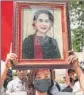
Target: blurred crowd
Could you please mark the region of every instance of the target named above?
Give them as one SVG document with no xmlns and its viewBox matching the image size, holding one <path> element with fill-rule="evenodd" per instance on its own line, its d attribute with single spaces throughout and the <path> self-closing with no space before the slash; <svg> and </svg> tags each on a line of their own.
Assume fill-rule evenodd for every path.
<svg viewBox="0 0 84 95">
<path fill-rule="evenodd" d="M 73 91 L 74 95 L 84 95 L 84 68 L 83 68 L 79 66 L 77 57 L 74 53 L 74 55 L 70 55 L 68 61 L 72 66 L 72 68 L 67 70 L 68 75 L 69 79 L 69 84 L 67 84 L 63 87 L 61 87 L 60 83 L 56 81 L 55 70 L 53 69 L 45 69 L 39 68 L 41 69 L 26 70 L 18 69 L 16 70 L 16 74 L 14 77 L 12 70 L 13 69 L 9 67 L 12 67 L 11 61 L 12 62 L 17 64 L 17 55 L 16 55 L 12 53 L 7 55 L 7 58 L 5 62 L 3 62 L 4 68 L 5 69 L 0 71 L 2 72 L 1 75 L 1 95 L 18 95 L 20 92 L 20 95 L 56 95 L 56 93 L 61 92 L 66 92 L 70 93 L 70 92 L 72 93 Z M 65 79 L 66 81 L 66 78 Z"/>
</svg>

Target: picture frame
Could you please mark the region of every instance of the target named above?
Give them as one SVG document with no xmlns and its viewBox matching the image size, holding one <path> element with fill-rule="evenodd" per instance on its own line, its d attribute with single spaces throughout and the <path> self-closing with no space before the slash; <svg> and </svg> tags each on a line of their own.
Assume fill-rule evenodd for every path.
<svg viewBox="0 0 84 95">
<path fill-rule="evenodd" d="M 22 2 L 20 1 L 16 1 L 14 4 L 14 17 L 15 17 L 14 21 L 14 25 L 13 40 L 13 52 L 17 54 L 18 56 L 18 61 L 20 63 L 16 66 L 28 68 L 47 67 L 61 67 L 66 68 L 64 67 L 68 66 L 67 60 L 68 58 L 68 51 L 70 48 L 70 35 L 68 29 L 68 23 L 67 6 L 67 2 L 33 2 L 29 1 Z M 34 25 L 33 20 L 35 13 L 40 10 L 46 10 L 50 12 L 53 16 L 54 18 L 54 22 L 52 26 L 52 27 L 47 34 L 49 38 L 54 39 L 55 39 L 58 45 L 59 50 L 60 54 L 61 57 L 55 58 L 56 57 L 51 57 L 51 55 L 47 54 L 48 57 L 44 57 L 43 59 L 43 53 L 42 52 L 41 58 L 35 56 L 40 56 L 39 53 L 35 55 L 34 53 L 34 56 L 35 57 L 23 58 L 23 46 L 26 47 L 23 44 L 25 39 L 29 37 L 31 35 L 35 34 L 36 28 Z M 31 51 L 35 52 L 36 47 L 32 48 L 30 44 L 32 43 L 30 42 L 28 43 L 30 48 L 28 53 L 27 55 L 31 52 L 29 51 L 33 52 Z M 51 54 L 54 51 L 49 50 Z M 46 49 L 47 47 L 47 43 L 45 47 Z M 43 40 L 42 43 L 44 44 Z M 46 51 L 49 49 L 44 50 Z M 56 45 L 55 42 L 54 45 Z M 50 47 L 53 48 L 53 46 Z M 41 51 L 41 49 L 39 50 Z M 56 54 L 55 52 L 54 54 Z M 26 45 L 27 47 L 27 44 Z M 38 48 L 37 49 L 38 51 Z"/>
</svg>

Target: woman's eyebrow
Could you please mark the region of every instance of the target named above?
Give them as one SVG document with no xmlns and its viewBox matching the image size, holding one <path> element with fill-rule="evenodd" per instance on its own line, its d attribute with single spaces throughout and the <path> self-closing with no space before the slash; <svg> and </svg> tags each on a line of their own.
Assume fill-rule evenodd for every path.
<svg viewBox="0 0 84 95">
<path fill-rule="evenodd" d="M 37 74 L 36 77 L 41 75 L 42 74 Z"/>
<path fill-rule="evenodd" d="M 48 73 L 44 74 L 47 75 L 51 75 Z"/>
</svg>

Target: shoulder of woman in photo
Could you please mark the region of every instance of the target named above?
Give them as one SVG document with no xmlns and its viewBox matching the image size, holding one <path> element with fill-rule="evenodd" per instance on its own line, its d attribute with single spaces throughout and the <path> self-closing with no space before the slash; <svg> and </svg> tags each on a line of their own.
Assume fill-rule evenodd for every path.
<svg viewBox="0 0 84 95">
<path fill-rule="evenodd" d="M 33 41 L 34 37 L 34 34 L 33 34 L 31 35 L 30 35 L 24 39 L 22 46 L 22 58 L 26 59 L 30 58 L 28 59 L 33 58 L 34 52 L 34 39 Z"/>
<path fill-rule="evenodd" d="M 28 41 L 29 40 L 30 41 L 34 39 L 32 38 L 36 35 L 34 34 L 27 36 L 23 41 L 23 43 Z"/>
<path fill-rule="evenodd" d="M 51 37 L 47 36 L 45 36 L 45 42 L 49 44 L 49 45 L 58 46 L 57 40 Z"/>
</svg>

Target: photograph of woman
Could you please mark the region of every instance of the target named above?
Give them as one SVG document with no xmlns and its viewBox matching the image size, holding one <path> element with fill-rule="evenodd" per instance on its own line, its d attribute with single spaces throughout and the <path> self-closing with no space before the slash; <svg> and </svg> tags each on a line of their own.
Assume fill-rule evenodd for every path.
<svg viewBox="0 0 84 95">
<path fill-rule="evenodd" d="M 58 44 L 56 40 L 56 39 L 53 38 L 48 36 L 47 34 L 51 28 L 52 27 L 53 27 L 54 20 L 54 16 L 53 15 L 50 11 L 46 10 L 39 10 L 35 12 L 33 19 L 33 26 L 35 30 L 35 33 L 30 35 L 23 40 L 22 47 L 22 59 L 60 59 L 61 57 L 61 56 Z"/>
</svg>

